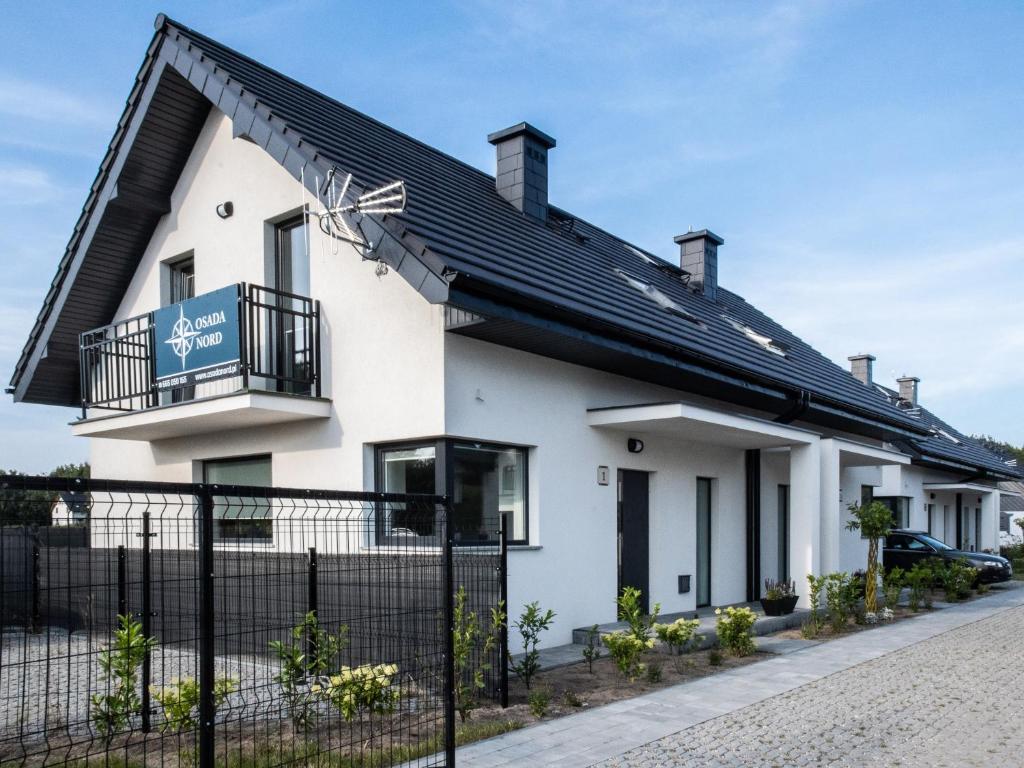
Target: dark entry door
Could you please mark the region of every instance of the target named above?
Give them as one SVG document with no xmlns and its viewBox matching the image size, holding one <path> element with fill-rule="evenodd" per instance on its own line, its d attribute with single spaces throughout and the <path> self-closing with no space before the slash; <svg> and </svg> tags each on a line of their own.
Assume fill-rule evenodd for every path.
<svg viewBox="0 0 1024 768">
<path fill-rule="evenodd" d="M 708 478 L 697 478 L 696 516 L 696 533 L 697 555 L 696 588 L 696 603 L 698 607 L 709 606 L 711 602 L 711 559 L 712 543 L 711 539 L 712 481 Z"/>
<path fill-rule="evenodd" d="M 648 609 L 649 575 L 649 480 L 647 472 L 628 470 L 618 470 L 618 587 L 620 594 L 623 587 L 635 587 L 641 591 L 641 606 L 646 614 Z"/>
</svg>

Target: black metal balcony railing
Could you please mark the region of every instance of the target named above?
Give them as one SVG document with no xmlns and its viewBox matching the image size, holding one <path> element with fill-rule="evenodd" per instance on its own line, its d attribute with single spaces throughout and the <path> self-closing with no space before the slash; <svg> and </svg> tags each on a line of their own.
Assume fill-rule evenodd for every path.
<svg viewBox="0 0 1024 768">
<path fill-rule="evenodd" d="M 98 408 L 121 411 L 136 411 L 210 395 L 253 388 L 319 397 L 321 393 L 320 360 L 320 304 L 313 299 L 265 287 L 238 283 L 240 371 L 237 377 L 210 383 L 180 387 L 170 392 L 158 390 L 155 379 L 155 349 L 154 318 L 151 312 L 80 333 L 80 379 L 83 419 L 89 410 Z"/>
</svg>

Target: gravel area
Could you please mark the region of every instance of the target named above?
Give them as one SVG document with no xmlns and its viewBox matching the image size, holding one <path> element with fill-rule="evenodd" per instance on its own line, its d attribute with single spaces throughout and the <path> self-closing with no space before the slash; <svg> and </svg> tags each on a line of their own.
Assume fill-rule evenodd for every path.
<svg viewBox="0 0 1024 768">
<path fill-rule="evenodd" d="M 769 768 L 788 766 L 926 766 L 930 768 L 1005 765 L 1020 765 L 1024 754 L 1024 698 L 1024 658 L 1021 639 L 1024 635 L 1024 607 L 1016 608 L 937 636 L 679 732 L 599 764 L 608 768 L 671 766 L 755 766 Z"/>
</svg>

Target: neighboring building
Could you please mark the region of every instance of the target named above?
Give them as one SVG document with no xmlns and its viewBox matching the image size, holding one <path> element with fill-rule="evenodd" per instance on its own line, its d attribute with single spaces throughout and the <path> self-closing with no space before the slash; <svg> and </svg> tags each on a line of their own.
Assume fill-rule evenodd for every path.
<svg viewBox="0 0 1024 768">
<path fill-rule="evenodd" d="M 1024 518 L 1024 482 L 1016 481 L 1008 481 L 999 483 L 1001 512 L 1000 521 L 1000 542 L 1004 545 L 1020 544 L 1022 540 L 1022 531 L 1015 521 Z M 1008 467 L 1017 468 L 1016 460 L 1007 461 Z"/>
<path fill-rule="evenodd" d="M 90 500 L 88 494 L 76 492 L 60 492 L 53 501 L 51 507 L 51 525 L 58 526 L 85 525 L 90 520 Z"/>
<path fill-rule="evenodd" d="M 113 141 L 11 382 L 16 401 L 83 406 L 72 432 L 90 438 L 94 477 L 441 493 L 450 496 L 460 544 L 492 545 L 500 512 L 511 515 L 510 594 L 512 609 L 536 599 L 559 613 L 548 642 L 567 642 L 573 628 L 613 619 L 618 588 L 634 584 L 667 612 L 755 599 L 765 577 L 794 576 L 803 592 L 805 574 L 853 567 L 860 538 L 843 530 L 846 504 L 860 500 L 864 485 L 901 497 L 904 477 L 965 488 L 935 488 L 935 494 L 978 494 L 975 540 L 982 548 L 996 545 L 998 481 L 1017 474 L 979 454 L 938 451 L 932 420 L 863 384 L 717 281 L 720 238 L 705 229 L 678 236 L 679 261 L 667 262 L 550 204 L 547 194 L 551 138 L 525 122 L 494 134 L 496 179 L 441 153 L 161 16 L 157 30 Z M 342 214 L 373 247 L 356 247 L 325 234 L 324 206 L 349 172 L 355 178 L 346 203 L 368 189 L 402 180 L 409 202 L 403 214 Z M 222 504 L 217 531 L 220 540 L 292 549 L 268 505 L 247 517 Z M 432 526 L 398 519 L 363 545 L 372 547 L 399 533 L 433 543 Z M 181 362 L 181 377 L 164 371 L 169 351 Z M 908 506 L 912 525 L 924 501 Z M 221 342 L 237 351 L 219 360 Z"/>
</svg>

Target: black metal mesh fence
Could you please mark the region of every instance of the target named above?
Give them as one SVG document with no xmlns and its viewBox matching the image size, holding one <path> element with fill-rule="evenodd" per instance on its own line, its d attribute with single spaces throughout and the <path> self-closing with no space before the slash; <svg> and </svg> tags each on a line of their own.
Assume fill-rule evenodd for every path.
<svg viewBox="0 0 1024 768">
<path fill-rule="evenodd" d="M 444 765 L 454 749 L 449 644 L 453 596 L 463 587 L 469 608 L 485 620 L 499 601 L 501 556 L 497 549 L 451 549 L 443 498 L 232 487 L 0 477 L 0 621 L 0 764 L 149 766 Z M 484 695 L 500 696 L 501 645 L 471 665 L 490 669 Z"/>
</svg>

